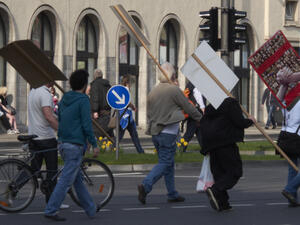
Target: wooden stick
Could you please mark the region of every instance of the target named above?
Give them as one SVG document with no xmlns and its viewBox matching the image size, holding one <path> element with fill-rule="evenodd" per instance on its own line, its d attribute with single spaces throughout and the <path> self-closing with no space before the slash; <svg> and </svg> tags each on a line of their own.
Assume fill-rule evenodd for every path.
<svg viewBox="0 0 300 225">
<path fill-rule="evenodd" d="M 275 148 L 288 162 L 298 173 L 298 168 L 290 159 L 280 147 L 275 143 L 273 141 L 270 137 L 259 125 L 256 121 L 254 123 L 256 127 L 266 138 Z M 217 84 L 228 96 L 234 98 L 233 96 L 224 86 L 211 72 L 201 60 L 193 53 L 192 56 L 195 60 L 204 70 Z M 240 105 L 240 106 L 242 110 L 247 116 L 249 119 L 250 115 L 247 111 L 246 111 L 242 105 Z"/>
<path fill-rule="evenodd" d="M 134 29 L 127 19 L 123 14 L 119 8 L 117 7 L 119 6 L 113 6 L 118 13 L 130 29 L 134 34 L 138 40 L 142 45 L 145 49 L 148 54 L 153 60 L 165 77 L 168 81 L 169 83 L 173 84 L 173 83 L 169 78 L 167 74 L 163 69 L 157 59 L 152 55 L 150 51 L 146 45 L 140 37 L 135 31 Z"/>
<path fill-rule="evenodd" d="M 38 64 L 33 60 L 32 59 L 26 52 L 15 43 L 14 44 L 15 46 L 22 55 L 29 60 L 32 64 L 33 65 L 50 81 L 48 82 L 54 82 L 54 84 L 62 93 L 66 93 L 65 92 L 62 87 L 59 86 L 57 82 L 52 80 L 52 79 L 46 71 Z M 95 126 L 102 132 L 103 132 L 106 137 L 113 143 L 114 143 L 114 141 L 108 134 L 98 123 L 95 119 L 92 118 L 92 121 Z"/>
</svg>

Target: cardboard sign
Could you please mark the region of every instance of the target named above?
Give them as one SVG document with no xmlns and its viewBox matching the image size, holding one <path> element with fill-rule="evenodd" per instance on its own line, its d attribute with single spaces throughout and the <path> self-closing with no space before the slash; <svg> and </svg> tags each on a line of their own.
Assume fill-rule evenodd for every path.
<svg viewBox="0 0 300 225">
<path fill-rule="evenodd" d="M 13 42 L 6 46 L 0 49 L 0 55 L 14 67 L 17 71 L 33 88 L 37 88 L 50 82 L 58 80 L 68 80 L 65 76 L 47 56 L 30 40 L 22 40 Z"/>
<path fill-rule="evenodd" d="M 300 59 L 296 51 L 292 47 L 282 32 L 283 31 L 278 31 L 252 55 L 248 59 L 249 62 L 254 69 L 258 74 L 263 82 L 267 85 L 271 92 L 282 106 L 282 107 L 286 108 L 288 105 L 283 104 L 276 96 L 279 90 L 280 84 L 277 82 L 276 77 L 277 72 L 284 67 L 289 67 L 293 72 L 300 71 Z M 296 84 L 291 84 L 286 94 L 288 94 L 290 91 Z"/>
<path fill-rule="evenodd" d="M 228 97 L 228 96 L 219 86 L 215 81 L 199 64 L 195 59 L 191 56 L 181 69 L 181 71 L 187 78 L 205 97 L 213 106 L 214 108 L 218 108 L 220 106 L 224 99 Z M 225 63 L 205 41 L 203 40 L 194 53 L 199 59 L 215 77 L 229 92 L 232 90 L 239 80 L 237 76 L 233 72 Z"/>
</svg>

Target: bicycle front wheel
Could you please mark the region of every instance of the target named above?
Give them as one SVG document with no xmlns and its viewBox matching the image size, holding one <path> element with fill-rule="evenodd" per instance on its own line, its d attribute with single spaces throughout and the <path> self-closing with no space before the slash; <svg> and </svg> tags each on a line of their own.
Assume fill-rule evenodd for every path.
<svg viewBox="0 0 300 225">
<path fill-rule="evenodd" d="M 108 167 L 103 163 L 94 159 L 84 158 L 81 165 L 81 170 L 83 178 L 83 182 L 84 182 L 91 196 L 96 204 L 101 208 L 105 206 L 109 202 L 113 195 L 114 189 L 114 179 L 112 173 Z M 69 193 L 74 202 L 80 206 L 80 201 L 77 195 L 76 190 L 73 185 L 69 192 Z"/>
<path fill-rule="evenodd" d="M 15 212 L 20 211 L 26 208 L 30 204 L 33 199 L 35 195 L 37 185 L 37 181 L 33 176 L 31 171 L 28 165 L 27 165 L 22 161 L 15 159 L 7 159 L 0 162 L 0 209 L 9 212 Z"/>
</svg>

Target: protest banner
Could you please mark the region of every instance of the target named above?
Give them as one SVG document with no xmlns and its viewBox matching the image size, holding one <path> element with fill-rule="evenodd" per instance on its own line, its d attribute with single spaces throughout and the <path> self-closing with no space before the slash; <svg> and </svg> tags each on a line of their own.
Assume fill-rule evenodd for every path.
<svg viewBox="0 0 300 225">
<path fill-rule="evenodd" d="M 300 71 L 300 59 L 296 51 L 292 47 L 282 32 L 283 31 L 278 31 L 267 41 L 254 53 L 247 59 L 251 65 L 260 77 L 263 82 L 264 82 L 271 92 L 276 98 L 283 108 L 288 107 L 288 104 L 284 104 L 277 96 L 279 89 L 280 85 L 276 79 L 276 75 L 278 71 L 284 67 L 290 68 L 292 72 L 296 72 Z M 291 84 L 288 89 L 287 94 L 288 95 L 295 85 L 296 84 Z"/>
<path fill-rule="evenodd" d="M 228 70 L 229 68 L 220 58 L 218 61 L 215 57 L 215 53 L 213 49 L 204 41 L 203 41 L 181 69 L 182 73 L 189 79 L 190 77 L 193 84 L 208 100 L 212 99 L 215 105 L 212 105 L 216 108 L 221 104 L 226 97 L 233 97 L 230 91 L 234 86 L 237 82 L 234 80 L 237 78 L 231 70 L 231 74 Z M 297 172 L 298 168 L 283 151 L 271 138 L 259 125 L 255 120 L 254 124 L 256 127 L 266 138 L 274 147 L 288 162 Z M 252 116 L 240 105 L 242 110 L 249 119 Z M 234 81 L 228 81 L 228 79 L 233 79 Z M 212 86 L 212 81 L 216 83 Z M 223 94 L 219 92 L 223 90 Z M 229 75 L 229 78 L 224 75 Z M 217 101 L 214 101 L 216 97 Z M 219 60 L 223 62 L 222 64 Z"/>
<path fill-rule="evenodd" d="M 37 88 L 48 83 L 53 82 L 56 87 L 63 93 L 65 92 L 56 81 L 61 80 L 63 81 L 68 80 L 67 78 L 61 71 L 31 40 L 17 40 L 19 41 L 14 41 L 0 49 L 0 55 L 13 66 L 20 75 L 30 84 L 32 88 Z M 114 143 L 114 141 L 97 122 L 93 118 L 93 122 L 97 128 L 103 132 L 110 141 Z"/>
</svg>

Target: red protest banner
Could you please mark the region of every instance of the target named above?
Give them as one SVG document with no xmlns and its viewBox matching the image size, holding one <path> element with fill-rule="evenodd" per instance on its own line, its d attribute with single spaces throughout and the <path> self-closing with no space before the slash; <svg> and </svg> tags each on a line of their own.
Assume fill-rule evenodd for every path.
<svg viewBox="0 0 300 225">
<path fill-rule="evenodd" d="M 290 68 L 293 72 L 300 71 L 300 58 L 296 51 L 292 47 L 282 32 L 283 31 L 278 31 L 253 54 L 247 59 L 251 65 L 258 74 L 262 80 L 267 86 L 282 106 L 282 107 L 286 108 L 289 104 L 283 104 L 276 96 L 279 90 L 280 84 L 277 82 L 276 77 L 277 72 L 284 67 Z M 287 92 L 287 96 L 291 90 L 297 84 L 291 84 Z"/>
</svg>

